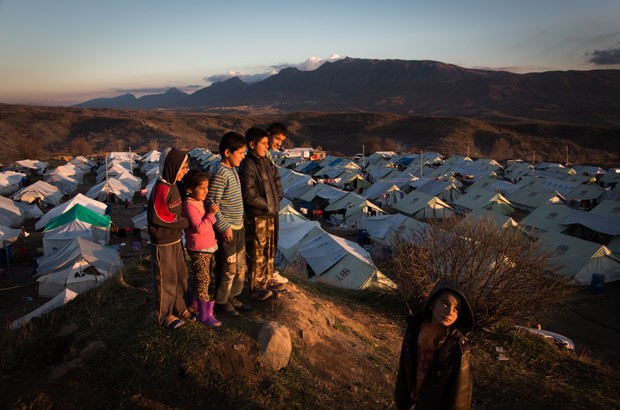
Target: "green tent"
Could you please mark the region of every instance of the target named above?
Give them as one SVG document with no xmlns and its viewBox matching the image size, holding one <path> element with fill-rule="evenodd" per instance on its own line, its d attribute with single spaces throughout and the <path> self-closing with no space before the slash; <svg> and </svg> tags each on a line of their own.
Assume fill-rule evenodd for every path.
<svg viewBox="0 0 620 410">
<path fill-rule="evenodd" d="M 94 211 L 80 204 L 76 204 L 66 212 L 51 219 L 50 220 L 45 227 L 44 232 L 67 224 L 77 220 L 96 226 L 104 227 L 106 228 L 110 226 L 110 216 L 105 215 L 101 215 Z"/>
</svg>

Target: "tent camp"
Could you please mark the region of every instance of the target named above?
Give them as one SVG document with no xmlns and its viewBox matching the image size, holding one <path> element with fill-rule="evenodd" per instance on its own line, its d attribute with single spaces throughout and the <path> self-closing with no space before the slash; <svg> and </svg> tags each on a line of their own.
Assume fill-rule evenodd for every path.
<svg viewBox="0 0 620 410">
<path fill-rule="evenodd" d="M 101 215 L 105 213 L 107 206 L 102 202 L 89 198 L 79 192 L 78 194 L 66 202 L 52 209 L 42 216 L 35 226 L 37 230 L 44 228 L 49 221 L 51 219 L 65 212 L 70 209 L 76 204 L 82 205 L 96 212 Z"/>
<path fill-rule="evenodd" d="M 63 248 L 37 259 L 37 282 L 39 282 L 39 295 L 43 297 L 54 297 L 65 288 L 80 293 L 96 286 L 121 269 L 123 265 L 122 261 L 117 251 L 100 245 L 86 239 L 78 237 Z"/>
<path fill-rule="evenodd" d="M 65 288 L 50 300 L 31 312 L 17 319 L 10 324 L 10 329 L 15 330 L 23 326 L 34 318 L 41 317 L 52 310 L 56 309 L 65 305 L 72 300 L 78 295 L 77 293 Z"/>
<path fill-rule="evenodd" d="M 548 232 L 542 238 L 542 244 L 543 248 L 553 252 L 552 262 L 559 264 L 560 267 L 556 273 L 574 281 L 575 283 L 586 285 L 591 283 L 593 274 L 601 274 L 605 275 L 605 283 L 620 280 L 620 261 L 611 256 L 612 252 L 606 247 L 602 245 L 559 233 L 554 233 Z"/>
<path fill-rule="evenodd" d="M 564 197 L 557 192 L 547 190 L 535 185 L 526 185 L 521 188 L 508 195 L 507 197 L 516 208 L 530 212 L 543 205 L 549 204 L 556 204 L 565 203 Z"/>
<path fill-rule="evenodd" d="M 425 193 L 414 190 L 409 193 L 401 200 L 394 205 L 393 208 L 403 213 L 418 219 L 431 218 L 446 218 L 451 217 L 454 213 L 454 209 L 445 202 L 438 198 Z"/>
</svg>

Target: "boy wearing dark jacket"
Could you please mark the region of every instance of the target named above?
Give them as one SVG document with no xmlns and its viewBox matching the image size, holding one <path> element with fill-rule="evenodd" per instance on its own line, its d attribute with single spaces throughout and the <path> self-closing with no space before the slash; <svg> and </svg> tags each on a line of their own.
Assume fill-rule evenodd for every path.
<svg viewBox="0 0 620 410">
<path fill-rule="evenodd" d="M 252 298 L 256 300 L 264 300 L 271 296 L 273 292 L 267 288 L 273 286 L 281 288 L 283 284 L 277 284 L 272 281 L 274 269 L 275 245 L 275 219 L 278 218 L 279 204 L 282 197 L 281 178 L 275 166 L 266 156 L 268 149 L 268 134 L 263 130 L 253 126 L 246 133 L 246 142 L 248 146 L 248 154 L 241 164 L 239 169 L 243 198 L 246 233 L 246 246 L 249 262 L 248 268 Z"/>
<path fill-rule="evenodd" d="M 398 409 L 411 409 L 415 404 L 415 410 L 434 409 L 471 409 L 472 383 L 469 365 L 470 352 L 464 335 L 473 329 L 473 314 L 461 288 L 457 285 L 447 282 L 439 282 L 428 297 L 421 312 L 407 318 L 407 329 L 402 345 L 399 369 L 396 383 L 395 396 Z"/>
<path fill-rule="evenodd" d="M 182 199 L 176 183 L 182 179 L 187 172 L 188 161 L 186 152 L 173 148 L 169 148 L 162 151 L 159 164 L 160 175 L 152 190 L 147 211 L 148 229 L 151 248 L 151 262 L 154 281 L 154 308 L 158 323 L 170 329 L 176 329 L 184 324 L 183 319 L 192 319 L 185 301 L 185 294 L 188 289 L 188 274 L 181 239 L 183 229 L 188 228 L 188 219 L 182 216 Z"/>
</svg>

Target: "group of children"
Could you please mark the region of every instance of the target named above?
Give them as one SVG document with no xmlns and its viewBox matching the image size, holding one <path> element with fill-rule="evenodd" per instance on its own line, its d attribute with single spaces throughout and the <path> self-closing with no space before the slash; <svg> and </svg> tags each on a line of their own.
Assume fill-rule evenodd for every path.
<svg viewBox="0 0 620 410">
<path fill-rule="evenodd" d="M 182 326 L 185 320 L 197 320 L 209 327 L 222 324 L 213 313 L 235 316 L 251 307 L 237 299 L 243 290 L 247 270 L 250 294 L 253 300 L 265 300 L 282 287 L 287 280 L 274 271 L 274 254 L 278 239 L 278 214 L 282 191 L 280 177 L 270 155 L 270 149 L 279 149 L 286 136 L 286 128 L 277 122 L 264 131 L 256 126 L 247 130 L 245 137 L 236 132 L 228 132 L 222 138 L 219 146 L 221 161 L 216 173 L 211 177 L 202 171 L 188 170 L 188 158 L 185 152 L 174 148 L 163 150 L 160 159 L 160 177 L 153 189 L 148 208 L 148 221 L 154 282 L 154 304 L 159 324 L 173 330 Z M 473 329 L 473 314 L 462 289 L 455 284 L 440 282 L 431 293 L 421 311 L 407 319 L 407 330 L 403 340 L 395 392 L 396 405 L 400 409 L 470 409 L 472 400 L 472 384 L 469 368 L 469 350 L 464 335 Z M 181 238 L 183 229 L 194 275 L 193 288 L 188 288 L 188 275 Z M 215 262 L 215 291 L 212 298 L 209 289 L 211 273 Z M 186 195 L 185 200 L 177 184 L 182 184 Z"/>
<path fill-rule="evenodd" d="M 247 270 L 250 296 L 253 300 L 263 301 L 282 289 L 288 280 L 274 270 L 274 259 L 278 236 L 278 214 L 282 193 L 280 177 L 269 151 L 279 149 L 287 134 L 286 128 L 281 123 L 274 123 L 265 130 L 255 127 L 249 128 L 244 136 L 236 132 L 228 132 L 222 138 L 219 145 L 221 160 L 216 172 L 212 176 L 200 170 L 188 170 L 188 157 L 186 152 L 173 148 L 164 150 L 160 157 L 160 176 L 153 188 L 147 213 L 154 281 L 154 307 L 158 323 L 170 329 L 176 329 L 188 321 L 197 320 L 209 327 L 222 325 L 214 314 L 221 314 L 234 317 L 252 308 L 238 299 L 244 288 Z M 193 279 L 190 287 L 182 242 L 183 231 L 185 231 L 185 248 L 191 259 Z M 214 291 L 210 292 L 211 277 L 214 272 Z"/>
</svg>

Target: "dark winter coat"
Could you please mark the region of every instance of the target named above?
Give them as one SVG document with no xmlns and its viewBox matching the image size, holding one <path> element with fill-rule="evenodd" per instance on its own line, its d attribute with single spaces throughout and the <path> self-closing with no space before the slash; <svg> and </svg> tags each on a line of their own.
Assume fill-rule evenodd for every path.
<svg viewBox="0 0 620 410">
<path fill-rule="evenodd" d="M 473 327 L 473 315 L 467 301 L 460 288 L 456 285 L 443 282 L 437 285 L 429 295 L 422 311 L 407 318 L 407 329 L 402 345 L 399 368 L 396 384 L 395 397 L 398 409 L 408 409 L 415 404 L 415 410 L 436 409 L 470 409 L 472 397 L 472 383 L 469 366 L 470 352 L 464 333 L 471 331 Z M 430 320 L 431 314 L 430 308 L 438 292 L 445 289 L 449 289 L 461 296 L 461 307 L 457 321 L 448 329 L 445 337 L 440 341 L 432 362 L 421 385 L 417 401 L 413 398 L 416 386 L 418 335 L 423 322 Z"/>
<path fill-rule="evenodd" d="M 241 184 L 244 207 L 246 217 L 261 216 L 272 216 L 277 218 L 279 210 L 279 204 L 283 196 L 282 191 L 281 178 L 275 165 L 266 157 L 259 157 L 255 155 L 250 151 L 239 167 L 239 176 Z"/>
</svg>

